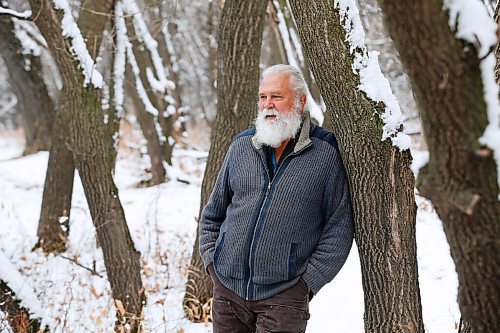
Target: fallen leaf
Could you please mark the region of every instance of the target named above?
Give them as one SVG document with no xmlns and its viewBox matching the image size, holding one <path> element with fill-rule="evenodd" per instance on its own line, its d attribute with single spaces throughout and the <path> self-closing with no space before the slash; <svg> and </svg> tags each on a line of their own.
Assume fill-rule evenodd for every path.
<svg viewBox="0 0 500 333">
<path fill-rule="evenodd" d="M 124 316 L 126 312 L 124 308 L 123 304 L 121 300 L 115 300 L 115 304 L 117 308 L 117 309 L 121 315 L 122 316 Z"/>
<path fill-rule="evenodd" d="M 90 292 L 91 292 L 92 295 L 97 299 L 99 299 L 102 295 L 103 294 L 99 294 L 94 287 L 92 287 Z"/>
</svg>

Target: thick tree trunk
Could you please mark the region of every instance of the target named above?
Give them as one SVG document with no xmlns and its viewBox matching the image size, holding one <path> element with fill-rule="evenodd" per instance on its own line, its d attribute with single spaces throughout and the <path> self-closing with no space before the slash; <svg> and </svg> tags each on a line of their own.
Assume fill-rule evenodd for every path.
<svg viewBox="0 0 500 333">
<path fill-rule="evenodd" d="M 47 41 L 60 71 L 63 83 L 62 98 L 70 115 L 70 132 L 71 142 L 70 149 L 73 153 L 75 164 L 80 176 L 101 247 L 113 297 L 116 303 L 122 302 L 125 312 L 119 310 L 123 307 L 118 306 L 117 316 L 118 316 L 117 328 L 123 329 L 128 323 L 131 332 L 139 329 L 143 299 L 143 291 L 140 273 L 140 255 L 135 249 L 126 223 L 124 214 L 112 176 L 110 161 L 112 150 L 106 137 L 107 131 L 103 122 L 100 91 L 92 87 L 83 87 L 83 76 L 70 54 L 69 40 L 62 37 L 60 23 L 61 13 L 54 10 L 50 0 L 39 1 L 31 0 L 31 6 L 36 18 L 36 22 Z M 104 29 L 105 20 L 94 22 L 93 29 Z"/>
<path fill-rule="evenodd" d="M 22 306 L 20 305 L 20 301 L 16 299 L 16 295 L 3 280 L 0 280 L 0 310 L 5 314 L 7 322 L 15 333 L 43 333 L 48 332 L 48 329 L 42 327 L 39 319 L 30 317 L 30 311 Z"/>
<path fill-rule="evenodd" d="M 218 101 L 216 121 L 212 135 L 209 155 L 202 185 L 200 213 L 207 202 L 211 193 L 221 166 L 232 139 L 236 134 L 249 126 L 256 115 L 256 102 L 258 90 L 260 48 L 262 41 L 262 34 L 267 4 L 266 0 L 240 2 L 233 0 L 227 0 L 224 5 L 218 36 Z M 212 283 L 210 277 L 205 273 L 204 268 L 199 252 L 198 234 L 197 233 L 184 300 L 184 309 L 190 320 L 197 321 L 203 321 L 208 313 L 206 306 L 212 295 Z"/>
<path fill-rule="evenodd" d="M 56 115 L 55 124 L 52 134 L 52 141 L 46 175 L 40 216 L 37 233 L 38 241 L 34 248 L 42 247 L 45 252 L 52 252 L 59 253 L 65 251 L 65 245 L 69 231 L 69 223 L 75 166 L 73 154 L 70 150 L 70 132 L 69 127 L 71 119 L 69 108 L 68 99 L 62 96 Z M 102 32 L 107 20 L 105 13 L 110 11 L 113 2 L 109 0 L 100 2 L 92 0 L 85 3 L 79 17 L 79 22 L 82 33 L 88 38 L 87 42 L 90 54 L 97 54 L 102 40 Z M 101 17 L 94 19 L 97 11 Z M 66 227 L 61 229 L 61 223 Z M 114 157 L 112 160 L 114 166 Z"/>
<path fill-rule="evenodd" d="M 41 211 L 37 233 L 38 241 L 34 248 L 42 247 L 45 252 L 52 252 L 59 253 L 65 251 L 65 245 L 69 231 L 69 222 L 75 166 L 73 154 L 70 150 L 70 133 L 69 126 L 71 119 L 68 100 L 62 96 L 56 115 L 55 124 L 52 135 L 53 143 L 50 150 L 43 195 Z M 87 45 L 91 54 L 97 54 L 101 43 L 103 30 L 107 20 L 105 13 L 109 12 L 114 2 L 110 0 L 100 2 L 92 0 L 85 3 L 79 17 L 79 22 L 82 34 L 87 38 Z M 96 13 L 101 16 L 96 20 Z M 61 229 L 61 223 L 66 227 Z M 114 154 L 112 160 L 114 166 Z"/>
<path fill-rule="evenodd" d="M 16 108 L 19 113 L 26 140 L 24 155 L 35 153 L 42 150 L 49 150 L 51 142 L 51 133 L 55 115 L 53 103 L 49 96 L 42 77 L 41 70 L 41 65 L 39 59 L 35 57 L 28 57 L 31 62 L 31 68 L 28 72 L 24 68 L 24 58 L 21 51 L 21 46 L 13 34 L 14 27 L 11 16 L 0 16 L 0 52 L 5 61 L 9 75 L 9 84 L 18 101 Z"/>
<path fill-rule="evenodd" d="M 383 113 L 383 108 L 370 101 L 358 90 L 359 78 L 352 74 L 352 61 L 338 11 L 327 0 L 304 3 L 296 0 L 289 0 L 302 43 L 304 53 L 324 99 L 328 111 L 324 118 L 329 118 L 338 141 L 349 179 L 355 218 L 355 236 L 360 255 L 365 304 L 365 333 L 424 332 L 418 283 L 415 230 L 416 216 L 413 175 L 409 168 L 411 159 L 409 151 L 400 151 L 387 140 L 381 143 L 382 127 L 380 118 L 375 114 Z"/>
<path fill-rule="evenodd" d="M 487 125 L 486 105 L 484 100 L 478 56 L 474 47 L 456 39 L 448 24 L 448 16 L 442 12 L 442 1 L 401 1 L 385 0 L 381 2 L 389 32 L 396 44 L 409 75 L 417 98 L 430 155 L 428 165 L 420 172 L 418 188 L 421 194 L 431 200 L 443 224 L 459 278 L 458 301 L 463 319 L 471 325 L 474 332 L 500 332 L 500 297 L 498 285 L 500 254 L 500 203 L 497 197 L 499 192 L 496 167 L 491 151 L 479 145 L 478 140 Z"/>
</svg>

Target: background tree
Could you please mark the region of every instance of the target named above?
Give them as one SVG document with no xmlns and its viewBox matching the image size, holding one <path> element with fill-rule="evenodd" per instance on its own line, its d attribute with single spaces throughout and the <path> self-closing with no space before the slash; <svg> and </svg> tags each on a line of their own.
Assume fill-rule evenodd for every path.
<svg viewBox="0 0 500 333">
<path fill-rule="evenodd" d="M 401 150 L 391 144 L 390 140 L 381 141 L 384 124 L 378 115 L 384 114 L 384 105 L 377 104 L 359 90 L 360 80 L 358 76 L 353 75 L 353 62 L 342 21 L 350 23 L 351 17 L 341 18 L 338 7 L 334 9 L 330 2 L 325 0 L 305 3 L 300 1 L 289 0 L 302 43 L 305 55 L 327 107 L 325 118 L 328 119 L 337 138 L 349 179 L 355 218 L 355 237 L 360 256 L 365 308 L 365 332 L 424 332 L 418 278 L 415 235 L 416 209 L 414 194 L 414 177 L 409 167 L 411 159 L 409 150 Z"/>
<path fill-rule="evenodd" d="M 166 172 L 163 163 L 164 158 L 168 153 L 171 159 L 171 152 L 164 152 L 165 137 L 160 129 L 160 119 L 163 119 L 163 113 L 166 108 L 164 97 L 166 86 L 154 88 L 151 83 L 152 78 L 148 78 L 148 72 L 152 73 L 155 67 L 150 52 L 144 39 L 148 38 L 150 43 L 153 41 L 152 36 L 142 36 L 146 33 L 140 30 L 139 24 L 144 23 L 142 16 L 139 13 L 133 14 L 132 9 L 129 9 L 130 13 L 125 17 L 126 31 L 132 44 L 127 50 L 127 56 L 130 69 L 135 77 L 136 86 L 142 84 L 144 92 L 139 92 L 139 96 L 142 101 L 144 106 L 135 109 L 135 113 L 147 143 L 147 147 L 151 162 L 151 171 L 152 175 L 151 184 L 154 185 L 159 184 L 165 181 Z"/>
<path fill-rule="evenodd" d="M 443 13 L 441 1 L 401 1 L 383 0 L 381 3 L 389 31 L 397 46 L 412 83 L 419 107 L 430 155 L 428 165 L 421 170 L 418 183 L 420 193 L 431 200 L 443 224 L 459 278 L 458 300 L 462 316 L 472 327 L 474 332 L 500 332 L 500 298 L 498 284 L 500 253 L 500 226 L 498 218 L 500 214 L 499 187 L 497 181 L 497 170 L 491 150 L 481 145 L 478 140 L 483 134 L 488 123 L 487 110 L 483 89 L 478 52 L 482 45 L 457 39 L 448 23 L 448 16 Z M 474 5 L 483 6 L 478 0 Z"/>
<path fill-rule="evenodd" d="M 9 83 L 13 92 L 16 96 L 17 100 L 17 108 L 24 131 L 24 135 L 26 140 L 24 155 L 31 154 L 43 150 L 50 150 L 51 135 L 55 112 L 53 102 L 49 96 L 48 92 L 43 80 L 42 73 L 41 62 L 39 58 L 40 54 L 36 55 L 23 54 L 22 46 L 15 36 L 16 29 L 13 22 L 16 19 L 9 16 L 0 16 L 0 53 L 4 59 L 10 76 Z"/>
<path fill-rule="evenodd" d="M 118 325 L 129 325 L 131 331 L 137 331 L 141 314 L 143 291 L 140 273 L 139 253 L 135 249 L 126 223 L 124 214 L 112 176 L 110 158 L 112 150 L 106 137 L 107 132 L 102 117 L 100 82 L 98 73 L 93 70 L 89 73 L 88 68 L 84 68 L 84 74 L 76 65 L 70 51 L 72 42 L 61 35 L 61 18 L 71 21 L 71 10 L 66 2 L 59 12 L 53 9 L 51 1 L 30 1 L 35 21 L 50 47 L 62 77 L 63 85 L 61 107 L 69 113 L 70 148 L 81 179 L 94 224 L 96 228 L 99 241 L 103 251 L 104 261 L 114 300 L 117 304 Z M 90 54 L 80 49 L 75 51 L 82 58 Z M 73 29 L 72 39 L 79 39 L 78 32 Z M 104 24 L 99 26 L 92 27 L 103 32 Z M 111 7 L 109 13 L 114 3 L 110 0 L 107 4 Z M 84 87 L 85 80 L 89 80 L 86 87 Z"/>
<path fill-rule="evenodd" d="M 200 212 L 208 201 L 227 150 L 234 136 L 249 126 L 256 115 L 256 99 L 258 88 L 260 50 L 267 0 L 242 2 L 229 0 L 224 3 L 218 34 L 218 49 L 217 58 L 218 68 L 217 77 L 218 97 L 216 121 L 212 134 L 210 150 L 202 185 Z M 212 295 L 212 283 L 210 278 L 205 272 L 199 252 L 198 234 L 197 234 L 193 252 L 184 301 L 184 309 L 190 319 L 196 321 L 202 321 L 206 319 L 207 309 L 206 305 Z"/>
</svg>

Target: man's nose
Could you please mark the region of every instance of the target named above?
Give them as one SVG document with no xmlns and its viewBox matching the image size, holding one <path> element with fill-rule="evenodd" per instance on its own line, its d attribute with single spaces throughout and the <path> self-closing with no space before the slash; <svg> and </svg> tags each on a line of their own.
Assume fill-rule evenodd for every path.
<svg viewBox="0 0 500 333">
<path fill-rule="evenodd" d="M 264 99 L 263 104 L 263 108 L 270 109 L 274 108 L 274 104 L 272 98 L 268 97 L 269 98 Z"/>
</svg>

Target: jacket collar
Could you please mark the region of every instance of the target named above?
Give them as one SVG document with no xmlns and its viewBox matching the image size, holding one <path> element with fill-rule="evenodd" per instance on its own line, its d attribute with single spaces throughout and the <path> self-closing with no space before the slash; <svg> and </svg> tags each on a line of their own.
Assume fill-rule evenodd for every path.
<svg viewBox="0 0 500 333">
<path fill-rule="evenodd" d="M 311 122 L 309 110 L 306 107 L 303 112 L 303 119 L 299 135 L 298 134 L 297 142 L 295 145 L 293 152 L 297 153 L 303 149 L 311 143 L 310 134 Z M 252 138 L 252 143 L 254 147 L 258 150 L 262 148 L 263 144 L 257 141 L 255 135 Z"/>
</svg>

